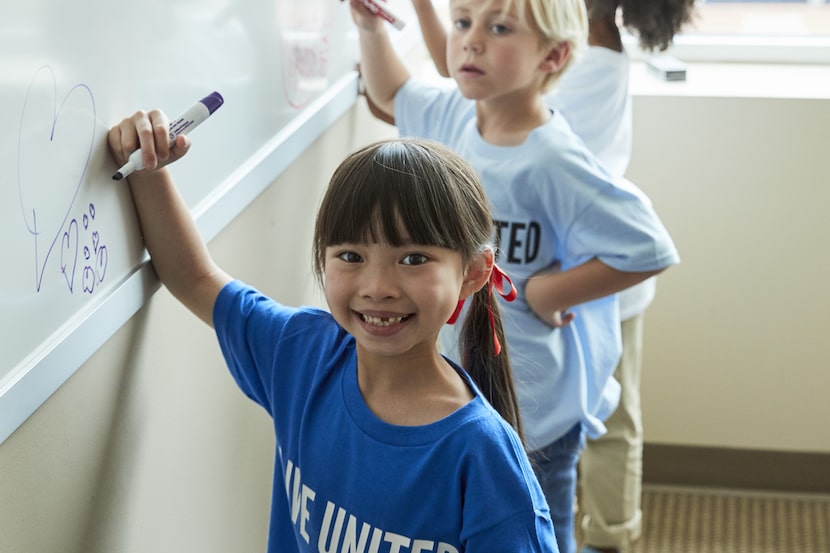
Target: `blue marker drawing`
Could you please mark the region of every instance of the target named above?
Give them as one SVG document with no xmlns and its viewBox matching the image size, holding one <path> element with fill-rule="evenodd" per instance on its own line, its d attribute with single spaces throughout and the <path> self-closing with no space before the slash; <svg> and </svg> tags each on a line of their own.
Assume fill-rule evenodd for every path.
<svg viewBox="0 0 830 553">
<path fill-rule="evenodd" d="M 95 137 L 96 108 L 92 91 L 84 84 L 75 84 L 58 104 L 57 81 L 51 66 L 45 65 L 37 69 L 28 87 L 21 114 L 18 142 L 18 168 L 17 181 L 21 212 L 28 232 L 34 239 L 35 291 L 40 292 L 52 256 L 59 241 L 60 269 L 70 293 L 74 293 L 77 278 L 82 278 L 84 292 L 91 294 L 104 278 L 108 261 L 108 251 L 93 223 L 95 218 L 95 206 L 90 202 L 79 218 L 71 216 L 79 191 L 88 171 Z M 81 260 L 81 254 L 86 251 L 90 253 Z M 79 125 L 87 120 L 89 127 Z"/>
</svg>

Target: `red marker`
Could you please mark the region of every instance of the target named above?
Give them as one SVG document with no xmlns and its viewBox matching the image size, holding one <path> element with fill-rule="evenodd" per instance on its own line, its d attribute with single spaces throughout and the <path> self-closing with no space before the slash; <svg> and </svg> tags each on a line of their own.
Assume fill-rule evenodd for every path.
<svg viewBox="0 0 830 553">
<path fill-rule="evenodd" d="M 396 29 L 400 30 L 405 26 L 405 22 L 391 11 L 383 0 L 361 0 L 364 5 L 368 9 L 374 14 L 392 24 Z"/>
</svg>

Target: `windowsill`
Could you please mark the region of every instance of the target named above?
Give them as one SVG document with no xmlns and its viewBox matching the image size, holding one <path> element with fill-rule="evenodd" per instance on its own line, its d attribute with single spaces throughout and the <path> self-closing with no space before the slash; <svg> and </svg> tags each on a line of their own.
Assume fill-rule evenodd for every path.
<svg viewBox="0 0 830 553">
<path fill-rule="evenodd" d="M 830 99 L 830 67 L 825 65 L 760 64 L 734 63 L 686 63 L 686 81 L 665 81 L 649 72 L 645 62 L 632 60 L 631 69 L 630 91 L 635 96 L 680 96 L 713 97 L 777 98 L 786 99 Z"/>
<path fill-rule="evenodd" d="M 784 63 L 829 65 L 830 61 L 830 36 L 795 37 L 735 35 L 681 35 L 676 36 L 666 52 L 685 61 L 783 64 Z M 623 30 L 622 43 L 632 59 L 644 60 L 653 53 L 641 50 L 636 38 Z"/>
</svg>

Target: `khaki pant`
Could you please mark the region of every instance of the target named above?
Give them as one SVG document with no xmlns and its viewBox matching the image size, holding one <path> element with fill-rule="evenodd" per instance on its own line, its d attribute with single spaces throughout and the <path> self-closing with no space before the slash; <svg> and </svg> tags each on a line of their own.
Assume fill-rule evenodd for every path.
<svg viewBox="0 0 830 553">
<path fill-rule="evenodd" d="M 607 433 L 596 440 L 588 440 L 580 461 L 580 507 L 583 512 L 582 526 L 585 544 L 597 547 L 614 547 L 624 550 L 640 536 L 642 522 L 641 503 L 643 434 L 640 395 L 643 325 L 644 315 L 641 314 L 622 322 L 622 357 L 615 371 L 615 377 L 621 385 L 621 399 L 618 407 L 606 422 Z"/>
</svg>

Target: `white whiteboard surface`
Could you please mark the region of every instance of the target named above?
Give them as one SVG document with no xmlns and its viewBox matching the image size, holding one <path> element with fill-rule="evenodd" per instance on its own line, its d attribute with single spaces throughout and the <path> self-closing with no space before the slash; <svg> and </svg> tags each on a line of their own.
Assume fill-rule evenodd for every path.
<svg viewBox="0 0 830 553">
<path fill-rule="evenodd" d="M 0 444 L 17 428 L 145 303 L 159 285 L 146 258 L 127 187 L 110 179 L 116 169 L 106 149 L 106 133 L 113 124 L 138 109 L 162 108 L 172 119 L 214 90 L 222 94 L 226 103 L 190 135 L 194 146 L 186 159 L 171 168 L 206 240 L 211 240 L 319 136 L 353 104 L 357 97 L 357 40 L 347 3 L 329 0 L 170 0 L 153 2 L 30 0 L 4 4 L 0 21 L 0 228 L 3 248 L 0 276 Z M 403 31 L 389 30 L 398 50 L 404 53 L 420 39 L 410 1 L 389 0 L 409 24 Z"/>
</svg>

